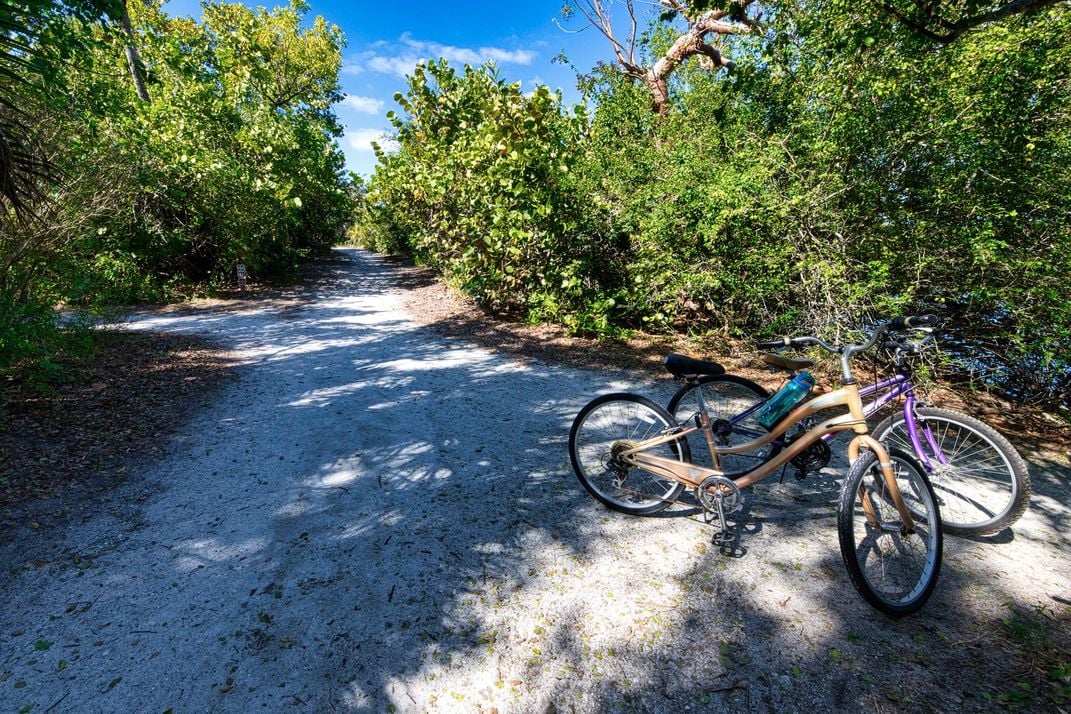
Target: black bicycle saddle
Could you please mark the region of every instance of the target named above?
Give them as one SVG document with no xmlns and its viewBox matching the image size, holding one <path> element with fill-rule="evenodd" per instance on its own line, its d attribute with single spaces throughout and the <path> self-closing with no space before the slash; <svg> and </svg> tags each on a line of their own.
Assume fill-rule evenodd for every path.
<svg viewBox="0 0 1071 714">
<path fill-rule="evenodd" d="M 672 375 L 678 378 L 692 378 L 704 375 L 720 375 L 725 373 L 724 367 L 715 362 L 691 358 L 680 354 L 669 354 L 664 359 L 664 366 Z"/>
</svg>

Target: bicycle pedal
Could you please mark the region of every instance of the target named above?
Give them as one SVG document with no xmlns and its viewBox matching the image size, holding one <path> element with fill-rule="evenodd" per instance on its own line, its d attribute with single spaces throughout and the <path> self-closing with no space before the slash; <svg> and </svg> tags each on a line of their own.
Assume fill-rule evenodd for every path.
<svg viewBox="0 0 1071 714">
<path fill-rule="evenodd" d="M 735 542 L 735 533 L 730 529 L 727 530 L 715 532 L 712 537 L 712 544 L 718 546 L 724 546 L 729 545 Z"/>
</svg>

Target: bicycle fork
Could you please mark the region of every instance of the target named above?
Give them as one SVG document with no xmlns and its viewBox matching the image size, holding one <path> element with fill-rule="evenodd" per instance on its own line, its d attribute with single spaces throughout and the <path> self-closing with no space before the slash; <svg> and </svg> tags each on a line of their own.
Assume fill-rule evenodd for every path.
<svg viewBox="0 0 1071 714">
<path fill-rule="evenodd" d="M 915 529 L 914 519 L 904 501 L 898 485 L 890 456 L 882 444 L 868 435 L 858 435 L 849 446 L 849 463 L 854 463 L 858 458 L 861 445 L 865 445 L 877 455 L 879 465 L 881 469 L 888 494 L 901 518 L 901 530 L 903 534 L 913 533 Z M 867 520 L 874 528 L 885 529 L 883 525 L 865 487 L 861 482 L 859 494 Z"/>
</svg>

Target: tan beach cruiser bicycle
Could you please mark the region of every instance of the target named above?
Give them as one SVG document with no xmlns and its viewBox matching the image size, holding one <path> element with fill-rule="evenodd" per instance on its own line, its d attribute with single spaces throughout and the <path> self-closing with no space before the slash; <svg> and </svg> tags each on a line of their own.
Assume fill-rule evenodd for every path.
<svg viewBox="0 0 1071 714">
<path fill-rule="evenodd" d="M 696 390 L 700 406 L 692 422 L 679 424 L 667 410 L 645 397 L 626 392 L 597 397 L 579 412 L 570 430 L 569 447 L 574 472 L 587 491 L 606 506 L 625 513 L 640 515 L 658 512 L 677 500 L 686 487 L 692 489 L 699 504 L 721 527 L 714 540 L 721 543 L 732 538 L 725 516 L 742 506 L 742 490 L 776 471 L 825 435 L 850 430 L 855 434 L 847 449 L 851 466 L 839 492 L 837 521 L 841 554 L 852 582 L 867 602 L 890 617 L 900 617 L 920 610 L 935 588 L 941 564 L 943 543 L 937 500 L 922 466 L 906 451 L 886 448 L 869 434 L 858 385 L 852 375 L 851 358 L 869 349 L 890 332 L 907 330 L 932 318 L 928 316 L 899 318 L 875 328 L 864 343 L 833 347 L 817 337 L 805 336 L 758 344 L 760 350 L 815 346 L 841 356 L 841 388 L 790 407 L 764 435 L 742 444 L 720 445 L 701 390 Z M 719 467 L 720 458 L 763 449 L 803 419 L 817 424 L 793 440 L 776 455 L 748 471 L 726 475 Z M 722 369 L 717 364 L 671 354 L 664 362 L 669 373 L 687 382 Z M 712 463 L 708 466 L 693 463 L 687 438 L 695 433 L 707 444 Z"/>
</svg>

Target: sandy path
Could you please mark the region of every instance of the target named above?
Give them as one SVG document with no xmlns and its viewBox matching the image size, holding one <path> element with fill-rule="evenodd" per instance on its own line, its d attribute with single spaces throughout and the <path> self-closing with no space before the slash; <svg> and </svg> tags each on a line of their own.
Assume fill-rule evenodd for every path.
<svg viewBox="0 0 1071 714">
<path fill-rule="evenodd" d="M 1066 633 L 1071 599 L 1071 527 L 1066 467 L 1034 459 L 1037 498 L 1015 530 L 981 542 L 948 538 L 942 584 L 922 615 L 893 623 L 868 608 L 851 587 L 840 562 L 835 530 L 836 476 L 761 485 L 749 493 L 742 558 L 724 557 L 710 546 L 710 530 L 685 506 L 657 518 L 630 518 L 604 510 L 583 493 L 569 468 L 565 437 L 574 413 L 595 394 L 629 388 L 666 402 L 674 383 L 513 360 L 421 329 L 405 315 L 393 270 L 370 254 L 347 250 L 290 302 L 268 302 L 245 311 L 199 310 L 134 315 L 129 328 L 197 333 L 229 344 L 246 360 L 241 377 L 179 432 L 164 459 L 133 478 L 86 522 L 25 532 L 0 550 L 0 711 L 69 711 L 380 711 L 747 710 L 987 708 L 1022 675 L 1023 661 L 1001 652 L 1015 643 L 1000 621 L 1020 612 L 1050 623 L 1054 640 Z"/>
</svg>

